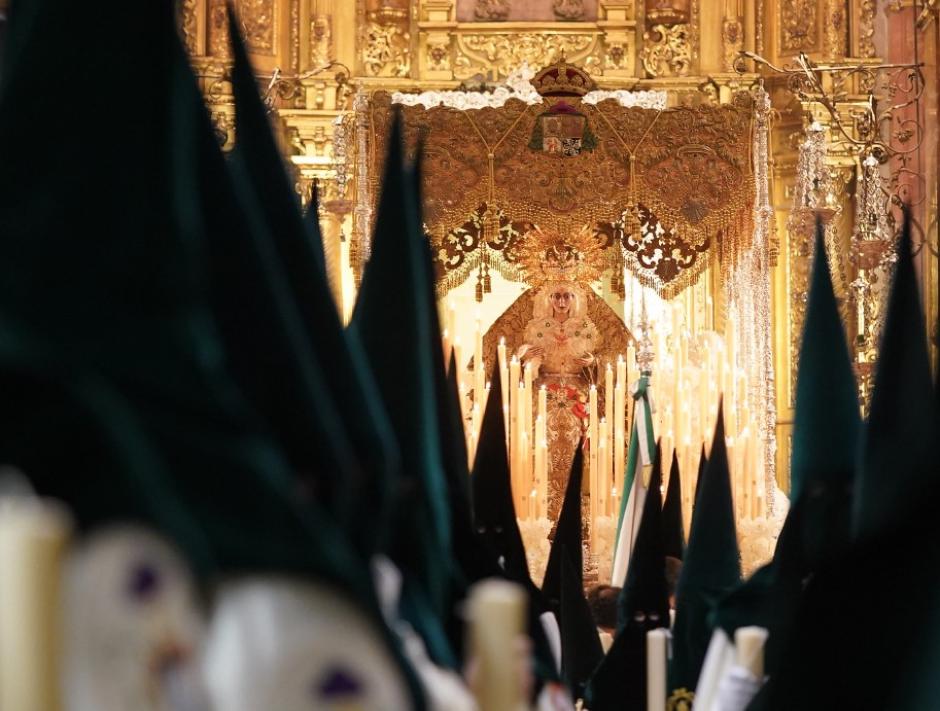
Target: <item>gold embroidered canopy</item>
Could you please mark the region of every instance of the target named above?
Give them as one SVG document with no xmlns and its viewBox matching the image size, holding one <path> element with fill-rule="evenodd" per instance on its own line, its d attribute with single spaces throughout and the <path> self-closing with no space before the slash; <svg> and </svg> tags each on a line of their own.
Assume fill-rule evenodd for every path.
<svg viewBox="0 0 940 711">
<path fill-rule="evenodd" d="M 754 191 L 751 164 L 751 102 L 742 101 L 727 105 L 662 110 L 623 106 L 613 98 L 589 105 L 580 99 L 594 84 L 584 71 L 563 63 L 542 70 L 532 81 L 544 102 L 534 106 L 512 98 L 500 107 L 462 110 L 441 106 L 427 109 L 419 105 L 401 107 L 407 153 L 413 157 L 420 136 L 423 143 L 423 192 L 425 225 L 435 246 L 441 284 L 448 289 L 465 280 L 472 268 L 480 268 L 478 294 L 485 289 L 486 271 L 493 266 L 511 278 L 526 279 L 516 260 L 520 241 L 533 225 L 563 233 L 592 228 L 607 251 L 610 267 L 625 264 L 640 280 L 669 298 L 694 282 L 717 247 L 723 274 L 730 270 L 736 254 L 749 244 Z M 372 96 L 369 112 L 373 138 L 370 173 L 374 182 L 380 174 L 394 112 L 390 95 L 381 91 Z M 373 199 L 379 186 L 373 182 Z"/>
</svg>

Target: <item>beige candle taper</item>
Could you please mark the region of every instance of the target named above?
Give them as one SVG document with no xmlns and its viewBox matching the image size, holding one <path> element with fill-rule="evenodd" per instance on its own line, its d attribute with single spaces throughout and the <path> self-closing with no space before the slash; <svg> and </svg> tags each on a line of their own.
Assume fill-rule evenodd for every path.
<svg viewBox="0 0 940 711">
<path fill-rule="evenodd" d="M 483 401 L 483 393 L 486 380 L 486 369 L 483 354 L 483 335 L 481 321 L 477 316 L 475 336 L 473 384 L 474 390 L 474 402 L 478 403 Z"/>
<path fill-rule="evenodd" d="M 615 387 L 614 399 L 615 403 L 614 440 L 614 480 L 613 485 L 617 492 L 622 492 L 625 468 L 625 389 L 619 382 Z"/>
<path fill-rule="evenodd" d="M 508 448 L 513 486 L 514 500 L 516 496 L 517 458 L 518 441 L 517 436 L 518 427 L 517 422 L 518 407 L 520 363 L 517 357 L 513 354 L 509 366 L 509 380 L 507 389 L 509 398 L 508 403 L 509 427 Z"/>
<path fill-rule="evenodd" d="M 667 653 L 669 632 L 661 628 L 647 632 L 646 642 L 647 664 L 647 711 L 665 711 L 666 707 L 667 683 Z"/>
<path fill-rule="evenodd" d="M 471 588 L 467 606 L 469 630 L 469 655 L 475 670 L 471 677 L 471 687 L 481 711 L 524 711 L 527 707 L 523 692 L 523 670 L 528 661 L 519 642 L 523 634 L 526 611 L 526 598 L 524 590 L 518 585 L 505 581 L 492 579 L 480 582 Z"/>
<path fill-rule="evenodd" d="M 589 392 L 589 473 L 590 507 L 591 522 L 596 521 L 598 514 L 599 479 L 598 474 L 598 431 L 599 420 L 597 390 L 595 385 L 591 384 Z M 591 551 L 596 553 L 597 541 L 597 536 L 591 536 Z"/>
<path fill-rule="evenodd" d="M 764 675 L 764 648 L 768 635 L 768 629 L 756 626 L 740 627 L 735 632 L 736 661 L 738 665 L 747 669 L 756 679 L 762 679 Z"/>
<path fill-rule="evenodd" d="M 70 529 L 69 517 L 56 503 L 36 500 L 0 499 L 0 628 L 0 709 L 12 711 L 58 711 L 61 707 L 60 687 L 61 627 L 61 562 Z"/>
<path fill-rule="evenodd" d="M 509 445 L 509 420 L 508 416 L 510 391 L 509 374 L 509 368 L 506 357 L 506 350 L 505 339 L 501 337 L 497 350 L 498 357 L 502 404 L 504 415 L 504 425 L 506 432 L 507 449 Z"/>
<path fill-rule="evenodd" d="M 526 402 L 524 381 L 520 381 L 517 390 L 516 438 L 517 460 L 518 473 L 513 474 L 514 482 L 518 482 L 518 492 L 516 500 L 516 510 L 518 515 L 524 516 L 526 499 L 529 489 L 527 478 L 526 458 L 531 454 L 528 449 L 529 438 L 527 434 L 525 425 L 526 421 L 525 414 Z"/>
<path fill-rule="evenodd" d="M 607 503 L 610 487 L 609 472 L 606 468 L 609 450 L 608 441 L 608 426 L 606 418 L 601 418 L 598 428 L 598 485 L 596 490 L 597 494 L 597 516 L 605 515 L 607 512 Z M 596 522 L 596 518 L 592 525 L 593 527 Z"/>
</svg>

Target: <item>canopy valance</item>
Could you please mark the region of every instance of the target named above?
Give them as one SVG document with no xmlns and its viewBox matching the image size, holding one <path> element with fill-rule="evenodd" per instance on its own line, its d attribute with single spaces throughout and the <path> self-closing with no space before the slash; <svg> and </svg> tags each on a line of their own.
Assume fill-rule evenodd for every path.
<svg viewBox="0 0 940 711">
<path fill-rule="evenodd" d="M 595 229 L 609 252 L 611 265 L 624 264 L 642 281 L 668 297 L 692 283 L 717 250 L 723 273 L 730 268 L 736 255 L 749 244 L 754 194 L 751 160 L 752 105 L 746 94 L 730 105 L 661 109 L 628 107 L 613 99 L 587 104 L 574 94 L 541 92 L 544 102 L 535 106 L 512 98 L 502 106 L 463 110 L 445 106 L 393 106 L 391 95 L 377 91 L 369 103 L 371 197 L 375 201 L 395 107 L 402 113 L 407 150 L 412 157 L 420 136 L 423 143 L 425 225 L 436 249 L 441 286 L 446 290 L 463 281 L 473 268 L 496 268 L 511 278 L 526 279 L 514 260 L 514 249 L 531 224 L 561 232 L 575 231 L 587 226 Z"/>
</svg>

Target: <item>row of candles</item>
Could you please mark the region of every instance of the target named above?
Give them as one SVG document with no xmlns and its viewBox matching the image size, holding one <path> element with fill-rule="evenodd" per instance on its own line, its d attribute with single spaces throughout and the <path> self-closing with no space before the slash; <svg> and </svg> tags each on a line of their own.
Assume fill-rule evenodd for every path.
<svg viewBox="0 0 940 711">
<path fill-rule="evenodd" d="M 693 333 L 683 328 L 683 304 L 664 304 L 653 328 L 648 329 L 653 351 L 651 387 L 655 436 L 660 442 L 666 469 L 675 451 L 682 474 L 681 494 L 687 527 L 690 521 L 699 459 L 703 446 L 709 454 L 720 400 L 724 402 L 725 432 L 737 518 L 753 518 L 763 515 L 767 494 L 761 469 L 764 444 L 751 422 L 747 374 L 738 366 L 737 325 L 733 313 L 725 319 L 723 334 L 710 329 Z M 520 520 L 547 517 L 550 462 L 547 425 L 548 394 L 545 388 L 533 386 L 539 374 L 508 350 L 501 338 L 497 354 L 514 501 Z M 632 412 L 632 389 L 639 376 L 634 345 L 613 363 L 602 363 L 597 370 L 598 384 L 589 386 L 585 435 L 588 441 L 598 443 L 586 450 L 592 518 L 618 515 L 630 435 L 626 424 Z M 486 381 L 487 368 L 457 369 L 460 391 L 473 397 L 462 397 L 470 460 L 474 458 L 490 383 Z M 445 353 L 453 349 L 457 364 L 462 362 L 463 350 L 459 338 L 449 339 L 446 334 L 455 332 L 453 308 L 445 337 Z M 482 325 L 478 317 L 474 334 L 473 364 L 484 362 Z"/>
</svg>

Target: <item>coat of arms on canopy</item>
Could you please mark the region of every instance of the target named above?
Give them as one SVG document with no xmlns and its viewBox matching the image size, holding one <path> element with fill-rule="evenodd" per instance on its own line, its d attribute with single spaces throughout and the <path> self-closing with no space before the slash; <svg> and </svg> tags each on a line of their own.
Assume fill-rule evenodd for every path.
<svg viewBox="0 0 940 711">
<path fill-rule="evenodd" d="M 531 225 L 568 234 L 590 227 L 603 242 L 616 289 L 619 267 L 626 266 L 643 282 L 668 298 L 692 284 L 710 263 L 719 265 L 722 274 L 731 273 L 737 256 L 749 245 L 754 192 L 751 158 L 752 103 L 746 97 L 729 105 L 667 108 L 626 107 L 616 99 L 591 100 L 596 84 L 587 72 L 562 60 L 539 71 L 530 81 L 543 101 L 531 104 L 511 97 L 503 105 L 461 110 L 445 106 L 393 106 L 390 94 L 377 91 L 367 103 L 364 118 L 372 127 L 370 178 L 379 176 L 394 110 L 401 111 L 409 154 L 413 156 L 422 135 L 425 223 L 436 254 L 442 292 L 465 280 L 474 269 L 480 270 L 481 292 L 485 293 L 484 271 L 496 269 L 509 278 L 521 279 L 516 250 Z"/>
</svg>

